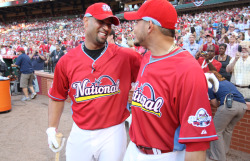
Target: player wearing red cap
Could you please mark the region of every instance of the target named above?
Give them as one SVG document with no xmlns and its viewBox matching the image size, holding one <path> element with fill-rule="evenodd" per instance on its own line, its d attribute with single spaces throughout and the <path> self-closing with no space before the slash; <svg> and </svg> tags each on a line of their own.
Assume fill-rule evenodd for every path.
<svg viewBox="0 0 250 161">
<path fill-rule="evenodd" d="M 127 142 L 127 138 L 124 123 L 125 119 L 129 116 L 129 112 L 126 108 L 128 98 L 128 94 L 131 87 L 131 82 L 135 82 L 139 67 L 141 56 L 137 53 L 130 49 L 118 47 L 116 44 L 107 44 L 107 38 L 111 30 L 111 24 L 118 25 L 120 21 L 113 14 L 109 6 L 104 3 L 95 3 L 87 8 L 84 18 L 85 36 L 85 42 L 81 45 L 71 50 L 58 61 L 55 70 L 53 84 L 48 94 L 51 99 L 49 105 L 49 127 L 47 130 L 49 146 L 55 152 L 59 151 L 55 135 L 63 109 L 64 102 L 68 94 L 72 101 L 72 116 L 74 123 L 67 143 L 66 152 L 66 157 L 67 161 L 91 161 L 95 160 L 104 161 L 121 161 L 125 153 Z"/>
<path fill-rule="evenodd" d="M 206 78 L 198 63 L 188 51 L 184 51 L 174 43 L 175 25 L 177 21 L 177 14 L 175 8 L 166 0 L 149 0 L 143 4 L 137 12 L 125 12 L 124 17 L 128 20 L 138 20 L 134 28 L 135 40 L 135 44 L 146 47 L 149 51 L 143 58 L 137 79 L 136 86 L 132 99 L 132 122 L 129 133 L 131 140 L 123 161 L 180 161 L 184 160 L 201 161 L 206 159 L 205 151 L 209 148 L 209 142 L 218 139 L 214 126 L 211 114 L 211 110 L 208 98 Z"/>
</svg>

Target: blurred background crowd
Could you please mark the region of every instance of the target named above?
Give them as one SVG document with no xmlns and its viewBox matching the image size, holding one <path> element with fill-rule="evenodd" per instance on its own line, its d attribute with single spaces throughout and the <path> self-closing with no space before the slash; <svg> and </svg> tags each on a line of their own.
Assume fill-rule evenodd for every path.
<svg viewBox="0 0 250 161">
<path fill-rule="evenodd" d="M 250 60 L 249 56 L 250 50 L 250 9 L 246 7 L 204 12 L 193 14 L 184 14 L 179 16 L 176 26 L 175 39 L 176 44 L 188 51 L 196 58 L 205 72 L 210 69 L 209 62 L 229 81 L 230 81 L 243 91 L 245 97 L 250 98 L 249 85 L 250 87 Z M 22 20 L 18 20 L 1 24 L 0 43 L 0 55 L 15 55 L 18 48 L 22 47 L 32 60 L 33 68 L 39 70 L 53 72 L 55 66 L 59 59 L 70 50 L 83 42 L 85 38 L 83 20 L 82 22 L 83 14 L 79 14 L 71 18 L 66 17 L 57 19 L 34 20 L 26 23 Z M 120 26 L 112 26 L 113 30 L 111 34 L 113 39 L 112 43 L 115 43 L 120 46 L 132 48 L 143 55 L 147 50 L 142 47 L 134 46 L 133 40 L 134 36 L 133 28 L 136 22 L 134 21 L 129 22 L 121 20 Z M 214 53 L 207 52 L 208 46 L 214 45 Z M 216 65 L 214 59 L 221 63 Z M 140 6 L 135 6 L 135 10 Z M 129 7 L 124 9 L 129 11 Z M 230 68 L 227 66 L 231 64 Z M 236 53 L 241 53 L 240 55 Z"/>
</svg>

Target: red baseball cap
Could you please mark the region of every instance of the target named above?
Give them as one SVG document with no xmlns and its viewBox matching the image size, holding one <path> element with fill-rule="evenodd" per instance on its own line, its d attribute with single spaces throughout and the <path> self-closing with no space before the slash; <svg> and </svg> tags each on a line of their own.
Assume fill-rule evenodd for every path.
<svg viewBox="0 0 250 161">
<path fill-rule="evenodd" d="M 164 28 L 171 29 L 175 29 L 175 26 L 177 22 L 177 13 L 174 7 L 171 3 L 166 0 L 148 0 L 142 4 L 138 11 L 130 12 L 125 12 L 124 14 L 124 18 L 128 20 L 137 20 L 142 19 L 146 21 L 151 21 L 156 25 L 160 26 Z"/>
<path fill-rule="evenodd" d="M 19 47 L 18 49 L 17 47 L 17 52 L 25 52 L 24 48 L 23 47 Z"/>
<path fill-rule="evenodd" d="M 210 33 L 208 34 L 205 35 L 207 36 L 213 37 L 213 34 Z"/>
<path fill-rule="evenodd" d="M 119 25 L 120 21 L 119 20 L 116 16 L 114 16 L 110 7 L 111 6 L 109 6 L 105 3 L 99 2 L 101 3 L 96 3 L 89 6 L 86 11 L 84 17 L 93 17 L 99 20 L 103 20 L 108 18 L 112 18 L 112 24 L 117 25 L 115 26 Z"/>
</svg>

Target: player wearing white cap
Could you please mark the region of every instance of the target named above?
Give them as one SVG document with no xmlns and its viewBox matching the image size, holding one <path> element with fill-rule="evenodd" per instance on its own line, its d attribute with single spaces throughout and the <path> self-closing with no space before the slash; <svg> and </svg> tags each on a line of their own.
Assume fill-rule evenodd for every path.
<svg viewBox="0 0 250 161">
<path fill-rule="evenodd" d="M 131 82 L 135 82 L 139 67 L 141 56 L 131 49 L 121 48 L 114 44 L 108 44 L 106 40 L 111 30 L 111 24 L 119 25 L 119 20 L 113 14 L 109 6 L 104 3 L 95 3 L 87 8 L 84 18 L 83 18 L 85 30 L 85 42 L 77 47 L 71 50 L 58 61 L 55 70 L 53 84 L 48 93 L 50 98 L 49 109 L 49 127 L 47 130 L 49 146 L 52 150 L 56 152 L 58 147 L 55 137 L 56 130 L 63 110 L 64 102 L 69 94 L 72 101 L 72 117 L 74 121 L 72 129 L 66 147 L 66 159 L 69 161 L 121 161 L 126 151 L 127 138 L 124 123 L 130 112 L 126 109 L 128 94 L 131 87 Z"/>
<path fill-rule="evenodd" d="M 132 99 L 132 122 L 129 133 L 131 140 L 124 158 L 124 161 L 195 161 L 205 161 L 206 157 L 205 152 L 209 147 L 209 142 L 218 139 L 212 119 L 210 106 L 208 98 L 208 90 L 205 76 L 198 63 L 188 51 L 184 51 L 174 43 L 175 25 L 177 21 L 177 14 L 175 8 L 166 0 L 148 0 L 135 12 L 125 12 L 124 17 L 128 20 L 138 20 L 134 28 L 135 40 L 135 45 L 140 45 L 145 47 L 150 50 L 143 58 L 136 83 L 137 84 Z"/>
</svg>

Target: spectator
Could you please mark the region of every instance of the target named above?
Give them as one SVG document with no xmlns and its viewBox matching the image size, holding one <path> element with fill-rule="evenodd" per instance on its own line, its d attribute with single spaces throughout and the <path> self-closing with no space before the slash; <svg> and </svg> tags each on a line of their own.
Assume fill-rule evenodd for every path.
<svg viewBox="0 0 250 161">
<path fill-rule="evenodd" d="M 217 108 L 217 112 L 215 114 L 213 119 L 218 137 L 220 139 L 210 142 L 210 148 L 207 152 L 207 155 L 209 159 L 213 160 L 226 161 L 226 155 L 228 152 L 230 148 L 230 146 L 233 130 L 238 121 L 243 117 L 245 113 L 247 108 L 246 105 L 244 98 L 242 95 L 233 84 L 228 81 L 217 72 L 215 71 L 211 71 L 210 73 L 206 73 L 206 76 L 208 80 L 212 72 L 218 80 L 216 80 L 218 84 L 218 91 L 215 91 L 210 88 L 208 90 L 211 107 L 212 106 Z M 231 104 L 226 99 L 231 96 L 233 96 L 233 100 Z"/>
<path fill-rule="evenodd" d="M 245 34 L 243 32 L 239 32 L 237 40 L 238 45 L 241 41 L 245 41 Z"/>
<path fill-rule="evenodd" d="M 42 54 L 39 53 L 39 49 L 37 48 L 35 48 L 32 54 L 29 56 L 32 62 L 32 66 L 35 72 L 36 71 L 44 71 L 44 63 L 46 59 L 46 57 Z M 36 93 L 40 91 L 39 88 L 39 87 L 36 75 L 34 73 L 33 85 L 34 83 L 34 89 Z"/>
<path fill-rule="evenodd" d="M 49 62 L 50 60 L 52 64 L 52 68 L 55 68 L 56 65 L 59 60 L 64 54 L 64 53 L 61 49 L 59 44 L 56 44 L 56 50 L 54 50 L 51 54 L 49 58 Z"/>
<path fill-rule="evenodd" d="M 192 33 L 189 37 L 189 43 L 188 44 L 184 44 L 183 46 L 183 50 L 184 49 L 188 50 L 193 57 L 195 57 L 195 56 L 199 50 L 199 46 L 195 41 L 195 37 Z"/>
<path fill-rule="evenodd" d="M 216 55 L 215 58 L 218 62 L 219 61 L 222 65 L 222 66 L 219 72 L 221 75 L 229 81 L 230 81 L 231 77 L 231 73 L 226 72 L 226 66 L 229 64 L 231 57 L 227 55 L 225 55 L 225 53 L 227 46 L 226 44 L 220 44 L 219 47 L 219 55 Z"/>
<path fill-rule="evenodd" d="M 112 29 L 107 39 L 108 44 L 109 43 L 111 43 L 115 44 L 116 40 L 116 38 L 115 31 Z"/>
<path fill-rule="evenodd" d="M 28 55 L 25 54 L 24 48 L 21 47 L 17 49 L 17 54 L 19 55 L 17 59 L 15 64 L 12 64 L 12 67 L 18 67 L 19 65 L 21 74 L 20 81 L 20 87 L 21 87 L 24 94 L 24 97 L 20 100 L 25 101 L 29 101 L 30 99 L 29 95 L 28 94 L 28 86 L 32 93 L 31 96 L 32 100 L 33 99 L 37 96 L 36 92 L 35 92 L 32 84 L 34 77 L 33 71 L 32 64 L 31 60 Z"/>
<path fill-rule="evenodd" d="M 221 18 L 220 18 L 217 20 L 218 22 L 217 35 L 221 35 L 222 34 L 222 30 L 224 27 L 223 23 L 221 22 Z"/>
<path fill-rule="evenodd" d="M 215 55 L 218 55 L 219 53 L 219 49 L 218 45 L 217 45 L 212 42 L 213 38 L 213 37 L 212 33 L 208 33 L 206 36 L 207 43 L 203 45 L 203 51 L 206 51 L 208 46 L 213 45 L 215 48 Z"/>
<path fill-rule="evenodd" d="M 246 29 L 247 31 L 245 33 L 245 41 L 250 41 L 250 28 Z"/>
<path fill-rule="evenodd" d="M 232 34 L 229 36 L 229 43 L 227 44 L 227 48 L 225 54 L 228 55 L 233 58 L 233 56 L 234 58 L 238 50 L 238 43 L 236 41 L 236 36 Z"/>
<path fill-rule="evenodd" d="M 198 22 L 195 26 L 196 38 L 196 40 L 199 40 L 200 38 L 200 33 L 202 29 L 202 28 Z"/>
<path fill-rule="evenodd" d="M 183 37 L 182 36 L 178 36 L 177 38 L 177 42 L 178 46 L 182 47 L 183 45 Z"/>
<path fill-rule="evenodd" d="M 189 32 L 189 28 L 185 28 L 187 29 L 183 29 L 182 32 L 183 40 L 183 44 L 188 43 L 189 43 L 189 36 L 192 34 Z"/>
<path fill-rule="evenodd" d="M 237 32 L 235 32 L 235 26 L 232 22 L 229 26 L 228 33 L 227 31 L 227 36 L 233 35 L 238 36 Z"/>
<path fill-rule="evenodd" d="M 44 62 L 46 59 L 46 58 L 42 53 L 40 54 L 38 50 L 40 49 L 36 48 L 35 48 L 32 54 L 29 56 L 32 62 L 32 66 L 35 71 L 44 71 Z"/>
<path fill-rule="evenodd" d="M 55 49 L 56 51 L 56 45 L 55 41 L 49 41 L 50 46 L 49 50 L 49 54 L 51 54 Z"/>
<path fill-rule="evenodd" d="M 221 67 L 222 66 L 220 62 L 214 59 L 215 53 L 215 49 L 214 45 L 211 45 L 207 47 L 207 51 L 205 52 L 198 52 L 196 56 L 196 58 L 201 66 L 202 70 L 203 68 L 204 73 L 209 72 L 207 71 L 212 71 L 214 70 L 219 72 Z"/>
<path fill-rule="evenodd" d="M 250 98 L 250 89 L 249 91 L 250 83 L 250 56 L 249 58 L 250 50 L 250 41 L 244 41 L 240 43 L 241 48 L 242 46 L 242 50 L 241 52 L 237 52 L 235 57 L 231 59 L 229 64 L 226 68 L 227 73 L 228 72 L 232 72 L 231 82 L 232 82 L 243 95 L 246 98 Z"/>
<path fill-rule="evenodd" d="M 245 18 L 243 24 L 244 31 L 240 31 L 242 32 L 245 32 L 249 27 L 248 20 L 249 19 Z"/>
</svg>

